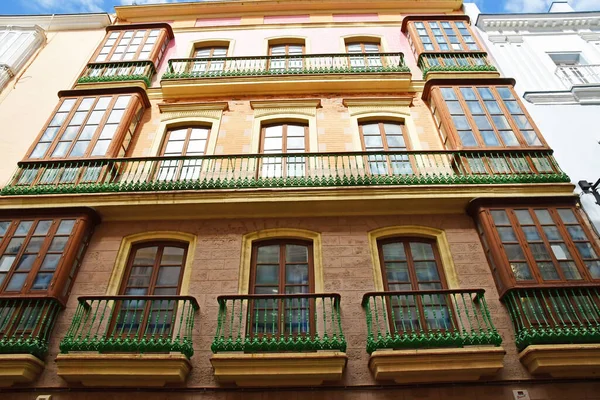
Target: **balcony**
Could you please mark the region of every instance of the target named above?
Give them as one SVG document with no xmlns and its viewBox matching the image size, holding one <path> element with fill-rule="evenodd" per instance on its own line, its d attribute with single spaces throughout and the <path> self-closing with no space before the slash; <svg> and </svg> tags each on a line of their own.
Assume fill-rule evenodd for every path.
<svg viewBox="0 0 600 400">
<path fill-rule="evenodd" d="M 163 386 L 168 383 L 183 383 L 192 367 L 188 359 L 193 355 L 192 337 L 195 315 L 199 309 L 197 301 L 190 296 L 87 296 L 78 298 L 79 302 L 67 333 L 60 344 L 60 353 L 57 358 L 58 375 L 70 383 L 78 383 L 88 386 Z"/>
<path fill-rule="evenodd" d="M 439 74 L 440 72 L 444 73 L 453 72 L 461 74 L 470 73 L 476 73 L 480 77 L 499 77 L 500 75 L 495 67 L 488 61 L 487 53 L 483 52 L 425 52 L 420 54 L 418 61 L 418 67 L 422 70 L 424 79 L 430 79 L 443 77 L 448 74 Z M 456 77 L 453 73 L 452 77 Z"/>
<path fill-rule="evenodd" d="M 370 355 L 369 366 L 376 380 L 393 380 L 397 383 L 418 383 L 438 381 L 473 381 L 496 373 L 503 367 L 502 360 L 505 353 L 500 345 L 502 340 L 493 323 L 485 301 L 483 289 L 450 289 L 444 290 L 404 291 L 386 292 L 372 292 L 364 294 L 362 304 L 366 314 L 368 332 L 367 341 L 367 350 Z"/>
<path fill-rule="evenodd" d="M 561 81 L 568 90 L 574 85 L 592 85 L 600 83 L 600 65 L 569 65 L 567 66 L 558 66 L 555 72 L 555 74 Z"/>
<path fill-rule="evenodd" d="M 546 183 L 569 182 L 568 176 L 561 171 L 550 150 L 518 150 L 472 151 L 432 150 L 426 151 L 268 154 L 260 154 L 181 157 L 163 157 L 26 161 L 20 162 L 13 178 L 1 191 L 2 195 L 22 195 L 132 192 L 156 191 L 311 187 L 315 188 L 330 187 L 404 185 L 448 185 Z"/>
<path fill-rule="evenodd" d="M 521 351 L 520 359 L 532 374 L 549 374 L 554 377 L 592 377 L 600 375 L 600 285 L 579 285 L 577 286 L 542 286 L 510 289 L 501 298 L 508 309 L 513 323 L 517 348 Z"/>
<path fill-rule="evenodd" d="M 192 58 L 172 59 L 168 61 L 168 67 L 160 82 L 165 96 L 189 96 L 208 93 L 213 94 L 273 94 L 308 93 L 331 91 L 338 93 L 358 93 L 366 91 L 393 92 L 408 88 L 411 78 L 410 69 L 405 65 L 403 53 L 384 53 L 350 54 L 333 54 L 239 57 Z"/>
<path fill-rule="evenodd" d="M 24 297 L 6 298 L 0 298 L 0 387 L 6 387 L 18 383 L 26 383 L 35 380 L 44 368 L 44 359 L 48 351 L 48 343 L 58 312 L 64 307 L 57 299 L 49 297 L 42 297 L 22 296 Z"/>
<path fill-rule="evenodd" d="M 154 63 L 150 61 L 130 61 L 128 62 L 113 62 L 91 63 L 87 65 L 87 67 L 77 82 L 79 84 L 102 83 L 113 82 L 125 82 L 142 81 L 146 88 L 150 86 L 152 78 L 156 72 Z"/>
<path fill-rule="evenodd" d="M 342 329 L 340 313 L 340 294 L 275 294 L 273 295 L 234 295 L 218 297 L 219 309 L 217 332 L 211 348 L 214 354 L 211 359 L 217 381 L 224 383 L 234 383 L 238 386 L 246 387 L 267 386 L 312 386 L 319 385 L 326 381 L 340 380 L 346 365 L 346 342 Z"/>
</svg>

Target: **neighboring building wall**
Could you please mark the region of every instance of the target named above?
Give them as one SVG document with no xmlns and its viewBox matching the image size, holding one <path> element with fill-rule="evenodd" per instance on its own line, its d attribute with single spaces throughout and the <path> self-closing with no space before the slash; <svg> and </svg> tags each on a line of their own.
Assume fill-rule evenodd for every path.
<svg viewBox="0 0 600 400">
<path fill-rule="evenodd" d="M 0 125 L 2 129 L 1 137 L 3 153 L 0 163 L 0 187 L 6 184 L 12 176 L 18 161 L 22 159 L 30 146 L 39 133 L 58 101 L 58 91 L 70 88 L 105 34 L 104 27 L 111 22 L 107 14 L 99 14 L 90 20 L 90 16 L 83 17 L 90 21 L 88 27 L 77 25 L 63 17 L 55 16 L 51 30 L 45 33 L 46 42 L 26 68 L 18 72 L 0 95 Z M 7 23 L 8 17 L 2 17 L 0 23 Z M 47 24 L 50 17 L 39 22 Z M 38 27 L 39 36 L 45 34 Z M 14 20 L 15 26 L 19 22 Z M 70 17 L 77 19 L 75 15 Z"/>
<path fill-rule="evenodd" d="M 580 53 L 587 63 L 593 66 L 589 70 L 600 72 L 600 31 L 594 27 L 600 20 L 600 13 L 561 13 L 493 15 L 479 15 L 479 10 L 474 3 L 465 3 L 465 10 L 477 24 L 474 24 L 496 64 L 505 75 L 516 79 L 515 89 L 524 99 L 524 103 L 549 144 L 555 151 L 555 156 L 559 164 L 575 185 L 585 209 L 596 228 L 600 230 L 600 208 L 591 195 L 582 194 L 577 183 L 582 180 L 594 182 L 600 178 L 600 133 L 594 123 L 600 113 L 600 75 L 588 76 L 589 85 L 573 85 L 559 70 L 549 54 L 556 53 Z M 541 27 L 533 27 L 536 19 Z"/>
</svg>

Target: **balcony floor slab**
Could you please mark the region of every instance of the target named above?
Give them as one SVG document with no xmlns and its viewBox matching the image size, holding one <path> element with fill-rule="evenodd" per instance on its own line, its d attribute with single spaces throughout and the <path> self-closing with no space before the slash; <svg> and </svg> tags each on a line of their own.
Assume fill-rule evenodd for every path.
<svg viewBox="0 0 600 400">
<path fill-rule="evenodd" d="M 312 386 L 322 385 L 324 381 L 336 381 L 341 379 L 347 362 L 347 357 L 345 353 L 332 351 L 309 353 L 280 353 L 256 354 L 234 353 L 222 353 L 214 354 L 211 359 L 216 380 L 222 383 L 234 383 L 239 387 Z"/>
<path fill-rule="evenodd" d="M 33 355 L 27 354 L 0 354 L 0 388 L 12 386 L 12 385 L 22 383 L 28 383 L 34 381 L 45 367 L 45 363 Z"/>
<path fill-rule="evenodd" d="M 59 354 L 56 359 L 58 369 L 57 374 L 70 384 L 80 384 L 84 386 L 107 387 L 162 387 L 169 383 L 183 383 L 192 368 L 191 364 L 185 355 L 179 353 L 163 354 L 109 354 L 87 353 L 70 353 L 68 354 Z"/>
<path fill-rule="evenodd" d="M 482 346 L 461 348 L 420 349 L 408 350 L 379 350 L 372 353 L 369 362 L 369 367 L 376 380 L 392 380 L 400 384 L 407 384 L 435 382 L 477 381 L 483 377 L 496 374 L 503 366 L 503 358 L 506 352 L 502 347 Z"/>
<path fill-rule="evenodd" d="M 548 374 L 555 378 L 598 378 L 600 375 L 600 344 L 561 344 L 553 345 L 549 344 L 547 345 L 531 345 L 527 347 L 520 353 L 519 358 L 521 362 L 528 370 L 533 375 Z"/>
</svg>

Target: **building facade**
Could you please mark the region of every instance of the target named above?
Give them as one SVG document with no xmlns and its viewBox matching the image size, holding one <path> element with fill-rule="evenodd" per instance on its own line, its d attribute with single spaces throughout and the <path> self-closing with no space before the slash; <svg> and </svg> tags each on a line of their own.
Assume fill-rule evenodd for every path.
<svg viewBox="0 0 600 400">
<path fill-rule="evenodd" d="M 310 398 L 362 399 L 413 398 L 536 399 L 595 398 L 597 384 L 588 379 L 598 374 L 600 248 L 587 217 L 578 209 L 570 179 L 561 169 L 543 135 L 514 90 L 515 80 L 498 73 L 457 0 L 416 1 L 300 0 L 289 2 L 257 0 L 186 3 L 116 7 L 116 21 L 69 84 L 59 90 L 55 109 L 47 113 L 0 196 L 0 393 L 15 399 L 175 398 L 180 399 Z"/>
<path fill-rule="evenodd" d="M 600 20 L 600 12 L 575 12 L 567 2 L 554 2 L 547 13 L 527 14 L 481 14 L 474 3 L 465 4 L 467 12 L 476 23 L 476 28 L 486 47 L 502 73 L 514 77 L 518 82 L 515 88 L 524 101 L 525 106 L 539 126 L 549 144 L 555 151 L 556 159 L 575 185 L 584 209 L 598 232 L 600 228 L 600 205 L 590 190 L 582 191 L 579 181 L 595 183 L 599 180 L 600 162 L 600 134 L 589 121 L 594 119 L 600 109 L 600 31 L 598 27 Z"/>
</svg>

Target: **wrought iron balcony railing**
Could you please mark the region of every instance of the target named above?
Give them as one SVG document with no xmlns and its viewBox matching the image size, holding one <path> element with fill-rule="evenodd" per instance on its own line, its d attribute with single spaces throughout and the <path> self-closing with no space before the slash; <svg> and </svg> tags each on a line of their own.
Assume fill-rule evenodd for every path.
<svg viewBox="0 0 600 400">
<path fill-rule="evenodd" d="M 596 84 L 600 82 L 600 65 L 571 65 L 567 66 L 558 66 L 555 72 L 555 74 L 569 90 L 574 85 Z"/>
<path fill-rule="evenodd" d="M 375 73 L 411 72 L 404 62 L 403 53 L 383 53 L 343 54 L 322 54 L 300 55 L 270 56 L 241 57 L 186 58 L 168 60 L 168 69 L 161 79 L 211 78 L 220 77 L 247 76 L 291 75 L 330 74 Z"/>
<path fill-rule="evenodd" d="M 140 80 L 144 81 L 147 87 L 151 86 L 151 81 L 156 71 L 153 61 L 127 61 L 125 62 L 115 62 L 89 63 L 82 75 L 77 82 L 80 83 L 124 81 Z"/>
<path fill-rule="evenodd" d="M 457 53 L 449 52 L 426 52 L 419 55 L 418 64 L 419 68 L 423 71 L 423 78 L 429 72 L 435 72 L 439 71 L 443 72 L 464 71 L 468 72 L 487 71 L 497 71 L 496 67 L 491 64 L 488 59 L 486 52 L 461 52 Z"/>
<path fill-rule="evenodd" d="M 302 351 L 335 350 L 345 352 L 347 344 L 342 329 L 340 311 L 340 294 L 275 294 L 273 295 L 227 295 L 218 297 L 219 309 L 217 331 L 211 348 L 214 353 L 229 351 L 259 352 L 268 351 Z"/>
<path fill-rule="evenodd" d="M 20 162 L 12 180 L 2 190 L 2 195 L 15 195 L 186 190 L 279 187 L 318 187 L 386 185 L 479 184 L 541 183 L 558 182 L 569 182 L 568 176 L 561 171 L 549 150 L 453 151 L 430 151 L 260 154 L 180 157 L 164 157 L 30 161 Z"/>
<path fill-rule="evenodd" d="M 515 331 L 517 347 L 521 350 L 530 345 L 545 344 L 600 343 L 600 286 L 596 285 L 576 286 L 543 286 L 510 289 L 501 299 L 507 307 L 511 317 Z"/>
<path fill-rule="evenodd" d="M 192 337 L 195 315 L 200 308 L 195 298 L 190 296 L 87 296 L 78 298 L 79 303 L 67 332 L 60 344 L 61 353 L 73 351 L 122 352 L 146 353 L 157 352 L 179 352 L 190 358 L 193 354 Z"/>
<path fill-rule="evenodd" d="M 64 307 L 57 299 L 49 297 L 28 297 L 0 298 L 0 354 L 17 354 L 22 353 L 31 354 L 41 359 L 47 354 L 49 337 L 52 331 L 58 312 Z"/>
<path fill-rule="evenodd" d="M 379 349 L 409 349 L 447 347 L 462 347 L 472 345 L 501 345 L 501 338 L 492 321 L 485 301 L 483 289 L 452 289 L 446 290 L 396 291 L 365 293 L 362 304 L 366 312 L 368 333 L 366 350 L 370 353 Z"/>
</svg>

